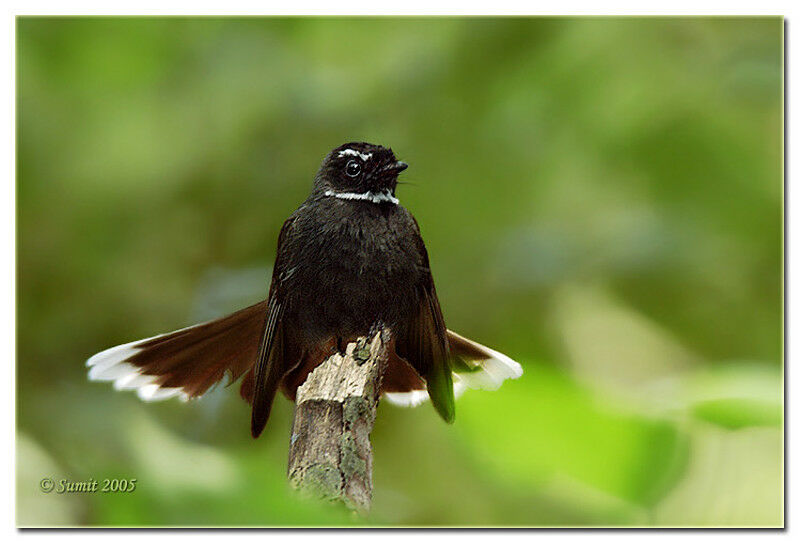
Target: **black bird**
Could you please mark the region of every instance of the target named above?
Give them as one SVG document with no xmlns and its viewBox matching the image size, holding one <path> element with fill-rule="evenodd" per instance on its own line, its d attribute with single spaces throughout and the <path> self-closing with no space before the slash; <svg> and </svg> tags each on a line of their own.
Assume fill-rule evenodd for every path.
<svg viewBox="0 0 800 544">
<path fill-rule="evenodd" d="M 158 400 L 179 396 L 186 400 L 200 396 L 228 373 L 231 383 L 244 376 L 240 391 L 243 398 L 252 404 L 251 433 L 257 438 L 265 426 L 276 391 L 280 389 L 292 400 L 310 372 L 333 353 L 344 350 L 346 344 L 383 326 L 392 330 L 389 361 L 381 393 L 392 403 L 414 406 L 430 398 L 436 410 L 446 422 L 454 421 L 454 397 L 468 387 L 495 389 L 507 378 L 518 378 L 522 373 L 520 365 L 504 355 L 447 330 L 438 301 L 427 254 L 416 220 L 395 198 L 398 175 L 408 167 L 387 147 L 354 141 L 334 149 L 322 162 L 309 197 L 285 222 L 279 235 L 277 252 L 268 299 L 223 318 L 104 350 L 87 360 L 90 380 L 113 381 L 116 390 L 136 389 L 143 400 Z"/>
</svg>

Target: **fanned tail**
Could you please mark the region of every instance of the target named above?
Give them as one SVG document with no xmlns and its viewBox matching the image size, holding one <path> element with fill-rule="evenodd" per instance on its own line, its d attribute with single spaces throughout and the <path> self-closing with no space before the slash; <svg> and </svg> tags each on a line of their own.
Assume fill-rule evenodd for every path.
<svg viewBox="0 0 800 544">
<path fill-rule="evenodd" d="M 447 329 L 447 336 L 450 352 L 450 365 L 453 371 L 453 388 L 456 398 L 467 389 L 497 390 L 505 380 L 519 378 L 523 372 L 519 363 L 499 352 L 459 335 Z M 406 380 L 406 383 L 391 383 L 384 395 L 387 401 L 400 406 L 417 406 L 429 400 L 428 391 L 420 381 Z"/>
<path fill-rule="evenodd" d="M 158 401 L 178 396 L 184 400 L 201 396 L 213 385 L 222 380 L 227 372 L 230 384 L 251 369 L 256 361 L 260 340 L 265 327 L 267 316 L 267 302 L 263 301 L 228 316 L 161 335 L 113 347 L 91 357 L 87 362 L 90 381 L 112 381 L 116 390 L 136 390 L 141 399 L 147 401 Z"/>
</svg>

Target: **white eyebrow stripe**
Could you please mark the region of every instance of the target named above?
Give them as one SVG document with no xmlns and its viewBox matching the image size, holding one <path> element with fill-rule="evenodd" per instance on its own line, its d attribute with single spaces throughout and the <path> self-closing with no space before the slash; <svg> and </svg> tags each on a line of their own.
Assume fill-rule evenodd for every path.
<svg viewBox="0 0 800 544">
<path fill-rule="evenodd" d="M 349 148 L 339 152 L 338 155 L 339 157 L 348 156 L 355 156 L 360 158 L 364 161 L 368 160 L 372 157 L 372 153 L 365 154 Z"/>
<path fill-rule="evenodd" d="M 324 194 L 328 196 L 345 200 L 355 200 L 370 201 L 377 204 L 377 203 L 388 202 L 396 205 L 399 204 L 399 200 L 388 191 L 375 193 L 370 191 L 363 193 L 341 192 L 336 192 L 328 189 Z"/>
</svg>

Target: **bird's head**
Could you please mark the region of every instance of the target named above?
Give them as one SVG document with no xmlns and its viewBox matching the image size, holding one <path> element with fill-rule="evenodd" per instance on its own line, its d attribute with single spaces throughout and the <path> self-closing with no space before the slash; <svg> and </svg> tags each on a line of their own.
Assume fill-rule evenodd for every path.
<svg viewBox="0 0 800 544">
<path fill-rule="evenodd" d="M 326 156 L 315 179 L 315 190 L 340 195 L 371 195 L 379 199 L 381 194 L 390 200 L 394 198 L 399 173 L 406 169 L 408 165 L 402 161 L 398 161 L 391 149 L 378 145 L 361 142 L 352 142 L 337 147 Z"/>
</svg>

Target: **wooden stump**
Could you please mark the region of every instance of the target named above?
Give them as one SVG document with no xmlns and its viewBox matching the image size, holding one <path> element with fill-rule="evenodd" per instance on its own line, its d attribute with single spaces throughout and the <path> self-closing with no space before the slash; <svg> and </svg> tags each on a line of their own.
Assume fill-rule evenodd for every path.
<svg viewBox="0 0 800 544">
<path fill-rule="evenodd" d="M 363 337 L 347 346 L 345 355 L 335 354 L 328 358 L 310 374 L 304 384 L 298 388 L 290 443 L 288 477 L 291 485 L 304 494 L 332 501 L 342 501 L 350 508 L 364 514 L 369 511 L 372 497 L 372 450 L 369 438 L 374 423 L 382 378 L 387 362 L 388 331 L 381 331 L 370 339 Z"/>
</svg>

